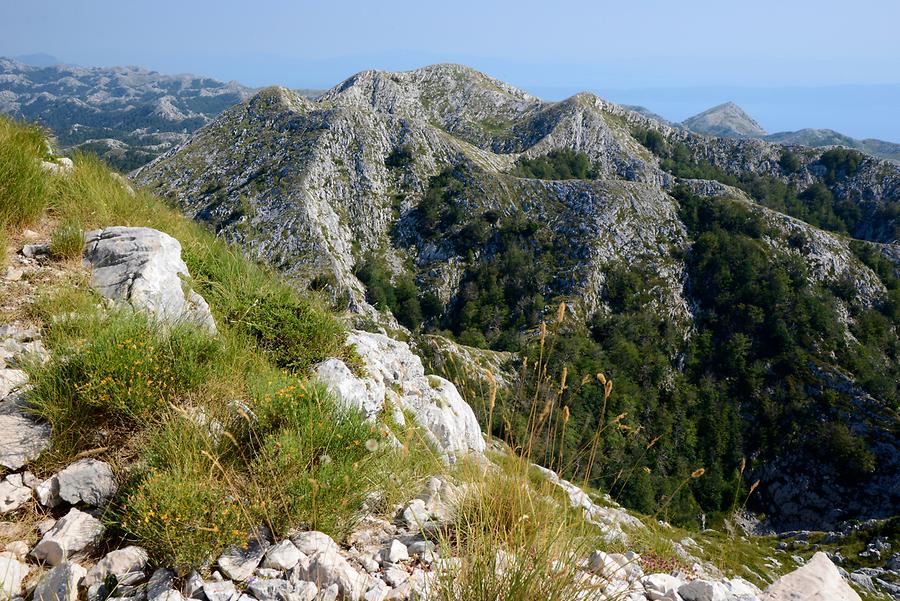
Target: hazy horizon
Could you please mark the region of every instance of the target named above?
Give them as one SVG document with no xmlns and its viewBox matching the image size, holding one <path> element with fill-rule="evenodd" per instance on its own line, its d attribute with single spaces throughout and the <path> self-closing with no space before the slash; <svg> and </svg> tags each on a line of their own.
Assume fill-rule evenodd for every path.
<svg viewBox="0 0 900 601">
<path fill-rule="evenodd" d="M 838 0 L 784 2 L 763 0 L 750 6 L 727 6 L 711 0 L 692 0 L 688 8 L 659 0 L 647 0 L 627 6 L 605 2 L 562 2 L 552 8 L 534 1 L 483 3 L 465 0 L 451 6 L 424 5 L 405 0 L 372 5 L 360 2 L 322 4 L 276 0 L 250 8 L 240 2 L 178 2 L 162 0 L 151 5 L 92 0 L 74 5 L 51 0 L 42 4 L 0 4 L 0 56 L 46 52 L 66 62 L 87 66 L 137 65 L 170 74 L 191 73 L 256 87 L 278 84 L 296 88 L 325 89 L 364 69 L 406 70 L 433 63 L 450 62 L 465 64 L 550 100 L 589 90 L 618 103 L 642 105 L 675 122 L 722 102 L 736 101 L 770 132 L 816 127 L 833 129 L 858 138 L 878 138 L 900 143 L 900 123 L 895 110 L 900 104 L 900 38 L 893 30 L 900 17 L 900 3 L 883 0 L 859 0 L 849 13 Z"/>
</svg>

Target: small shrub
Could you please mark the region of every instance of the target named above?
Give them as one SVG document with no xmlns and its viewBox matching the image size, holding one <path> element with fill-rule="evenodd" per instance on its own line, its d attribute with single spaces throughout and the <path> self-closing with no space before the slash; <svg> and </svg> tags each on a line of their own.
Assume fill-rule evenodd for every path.
<svg viewBox="0 0 900 601">
<path fill-rule="evenodd" d="M 339 537 L 348 533 L 367 494 L 375 483 L 384 484 L 387 474 L 384 468 L 385 457 L 392 452 L 387 442 L 388 431 L 364 420 L 358 413 L 339 410 L 325 390 L 319 386 L 304 384 L 293 378 L 275 379 L 257 391 L 253 408 L 258 420 L 253 427 L 252 438 L 261 442 L 257 454 L 248 463 L 257 498 L 268 499 L 270 508 L 263 517 L 276 532 L 284 532 L 301 524 Z"/>
<path fill-rule="evenodd" d="M 143 457 L 147 467 L 135 476 L 122 493 L 119 501 L 107 517 L 108 524 L 146 548 L 152 558 L 161 564 L 183 568 L 199 566 L 215 558 L 228 546 L 245 542 L 252 522 L 248 509 L 233 486 L 233 482 L 218 461 L 213 442 L 208 432 L 195 421 L 182 415 L 173 415 L 164 419 L 150 438 Z"/>
<path fill-rule="evenodd" d="M 524 158 L 518 161 L 513 172 L 517 177 L 551 180 L 591 179 L 597 178 L 597 171 L 586 154 L 565 149 L 552 150 L 545 156 L 537 157 L 532 159 Z"/>
<path fill-rule="evenodd" d="M 799 156 L 794 152 L 789 149 L 784 149 L 781 154 L 779 160 L 779 164 L 787 174 L 792 174 L 798 172 L 801 168 L 801 162 Z"/>
<path fill-rule="evenodd" d="M 91 446 L 102 429 L 110 429 L 106 435 L 114 435 L 117 429 L 128 429 L 152 419 L 165 411 L 185 394 L 203 384 L 219 349 L 219 343 L 190 327 L 178 327 L 166 332 L 150 324 L 144 316 L 126 311 L 111 314 L 79 349 L 65 355 L 56 353 L 48 367 L 33 367 L 33 387 L 30 398 L 36 414 L 51 423 L 54 434 L 54 448 L 57 452 L 70 457 Z"/>
<path fill-rule="evenodd" d="M 73 259 L 81 255 L 84 244 L 84 237 L 82 228 L 79 223 L 72 221 L 65 221 L 58 225 L 51 235 L 50 251 L 52 256 L 57 259 Z"/>
<path fill-rule="evenodd" d="M 385 161 L 385 165 L 390 168 L 405 168 L 414 163 L 414 156 L 412 146 L 405 144 L 394 149 L 388 156 Z"/>
<path fill-rule="evenodd" d="M 819 157 L 819 163 L 826 168 L 825 182 L 830 185 L 834 183 L 839 179 L 854 175 L 858 170 L 864 158 L 861 152 L 844 148 L 837 148 L 826 151 Z"/>
</svg>

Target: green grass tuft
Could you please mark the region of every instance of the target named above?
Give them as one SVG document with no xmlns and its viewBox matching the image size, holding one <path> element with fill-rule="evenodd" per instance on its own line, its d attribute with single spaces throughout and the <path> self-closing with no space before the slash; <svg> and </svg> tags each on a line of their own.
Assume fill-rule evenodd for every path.
<svg viewBox="0 0 900 601">
<path fill-rule="evenodd" d="M 52 233 L 50 246 L 51 256 L 56 259 L 73 259 L 81 256 L 84 244 L 84 235 L 80 223 L 73 221 L 64 221 L 57 226 Z"/>
<path fill-rule="evenodd" d="M 33 221 L 39 217 L 46 207 L 49 199 L 49 187 L 48 178 L 41 169 L 40 161 L 45 151 L 45 133 L 38 127 L 19 124 L 4 116 L 0 116 L 0 227 L 7 226 L 19 227 Z"/>
</svg>

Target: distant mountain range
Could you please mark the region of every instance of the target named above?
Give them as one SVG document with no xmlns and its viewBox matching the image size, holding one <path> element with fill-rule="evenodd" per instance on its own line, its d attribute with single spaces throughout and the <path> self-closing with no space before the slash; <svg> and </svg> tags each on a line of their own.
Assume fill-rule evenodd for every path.
<svg viewBox="0 0 900 601">
<path fill-rule="evenodd" d="M 681 126 L 693 132 L 705 135 L 736 138 L 756 138 L 778 143 L 811 147 L 842 146 L 863 151 L 872 155 L 900 162 L 900 144 L 874 139 L 859 140 L 829 129 L 815 129 L 809 128 L 796 131 L 769 134 L 749 115 L 735 103 L 727 102 L 704 111 L 682 122 Z M 655 116 L 646 109 L 639 107 L 644 115 Z"/>
<path fill-rule="evenodd" d="M 167 75 L 137 67 L 89 68 L 65 65 L 49 55 L 29 55 L 17 60 L 0 58 L 0 112 L 25 120 L 38 122 L 50 129 L 63 149 L 83 149 L 97 153 L 117 169 L 128 171 L 140 166 L 187 139 L 192 132 L 209 122 L 223 110 L 250 97 L 254 90 L 234 82 L 224 83 L 214 79 L 189 75 Z"/>
</svg>

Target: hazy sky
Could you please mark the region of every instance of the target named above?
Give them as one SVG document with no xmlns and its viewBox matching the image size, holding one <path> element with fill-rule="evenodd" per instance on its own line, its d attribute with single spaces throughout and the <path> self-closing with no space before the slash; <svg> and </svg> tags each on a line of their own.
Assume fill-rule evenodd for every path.
<svg viewBox="0 0 900 601">
<path fill-rule="evenodd" d="M 764 87 L 816 97 L 813 87 L 867 85 L 855 94 L 852 106 L 874 93 L 873 107 L 858 106 L 858 116 L 846 118 L 846 97 L 831 110 L 827 92 L 819 107 L 825 115 L 808 115 L 808 121 L 821 118 L 830 122 L 803 123 L 803 111 L 769 109 L 757 103 L 765 113 L 754 115 L 767 127 L 842 126 L 852 134 L 900 138 L 900 123 L 895 110 L 882 114 L 877 107 L 900 99 L 900 0 L 717 0 L 471 1 L 386 0 L 354 1 L 108 0 L 0 0 L 0 56 L 45 52 L 71 63 L 86 65 L 136 64 L 168 72 L 194 72 L 257 86 L 278 83 L 294 87 L 326 88 L 356 71 L 368 68 L 406 69 L 434 62 L 462 62 L 548 97 L 559 97 L 588 88 L 614 99 L 641 101 L 670 119 L 681 119 L 716 102 L 741 99 L 742 90 Z"/>
</svg>

